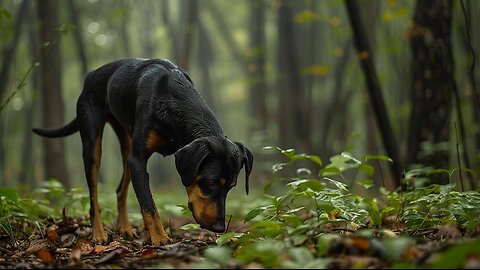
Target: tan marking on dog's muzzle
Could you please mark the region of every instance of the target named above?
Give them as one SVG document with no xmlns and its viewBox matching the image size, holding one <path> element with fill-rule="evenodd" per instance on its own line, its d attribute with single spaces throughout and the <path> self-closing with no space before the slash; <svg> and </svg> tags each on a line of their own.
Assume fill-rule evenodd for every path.
<svg viewBox="0 0 480 270">
<path fill-rule="evenodd" d="M 192 205 L 192 209 L 193 215 L 196 221 L 203 227 L 208 228 L 212 226 L 215 222 L 217 218 L 217 208 L 216 204 L 209 199 L 208 196 L 204 195 L 197 184 L 193 182 L 193 184 L 187 187 L 186 188 L 189 203 Z"/>
</svg>

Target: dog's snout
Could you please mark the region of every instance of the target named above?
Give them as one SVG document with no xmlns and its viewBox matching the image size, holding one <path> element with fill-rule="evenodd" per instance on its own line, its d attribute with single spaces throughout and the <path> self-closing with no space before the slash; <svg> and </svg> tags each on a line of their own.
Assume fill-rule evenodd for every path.
<svg viewBox="0 0 480 270">
<path fill-rule="evenodd" d="M 221 233 L 223 233 L 225 230 L 225 226 L 224 222 L 218 221 L 214 223 L 210 230 L 214 232 Z"/>
</svg>

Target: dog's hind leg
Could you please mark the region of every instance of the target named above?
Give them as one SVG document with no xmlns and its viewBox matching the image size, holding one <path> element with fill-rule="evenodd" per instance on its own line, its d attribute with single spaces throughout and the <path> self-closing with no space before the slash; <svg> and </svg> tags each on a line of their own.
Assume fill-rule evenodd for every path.
<svg viewBox="0 0 480 270">
<path fill-rule="evenodd" d="M 83 102 L 79 98 L 79 102 L 77 108 L 77 118 L 83 146 L 83 156 L 85 172 L 90 196 L 90 219 L 92 226 L 93 239 L 101 243 L 107 242 L 107 236 L 104 230 L 98 200 L 98 180 L 102 149 L 102 141 L 103 129 L 105 125 L 105 119 L 104 112 L 92 104 L 91 100 Z"/>
<path fill-rule="evenodd" d="M 127 159 L 131 152 L 131 138 L 121 124 L 115 119 L 111 119 L 109 122 L 114 130 L 117 136 L 120 143 L 122 157 L 123 167 L 123 173 L 121 181 L 116 191 L 117 195 L 118 222 L 119 228 L 119 232 L 122 236 L 130 239 L 134 237 L 129 222 L 128 218 L 127 203 L 127 195 L 129 186 L 131 179 L 130 171 L 128 165 Z"/>
</svg>

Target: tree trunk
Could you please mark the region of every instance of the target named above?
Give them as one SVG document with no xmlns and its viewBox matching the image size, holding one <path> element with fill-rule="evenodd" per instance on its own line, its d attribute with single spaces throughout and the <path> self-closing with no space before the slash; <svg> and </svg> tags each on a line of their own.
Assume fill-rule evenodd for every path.
<svg viewBox="0 0 480 270">
<path fill-rule="evenodd" d="M 140 30 L 139 37 L 141 41 L 141 54 L 143 57 L 150 58 L 154 56 L 154 43 L 152 39 L 153 31 L 154 31 L 153 12 L 152 5 L 154 4 L 150 1 L 142 1 L 138 3 L 142 14 L 141 19 L 141 23 L 139 24 Z"/>
<path fill-rule="evenodd" d="M 278 21 L 277 25 L 278 29 L 278 49 L 277 53 L 278 69 L 277 90 L 279 91 L 278 118 L 279 136 L 280 146 L 286 148 L 293 147 L 293 143 L 298 142 L 297 132 L 301 127 L 299 119 L 300 114 L 298 106 L 299 95 L 295 95 L 294 91 L 301 88 L 296 83 L 296 79 L 295 72 L 298 71 L 297 59 L 295 53 L 294 41 L 295 39 L 294 34 L 291 1 L 280 1 L 280 6 L 278 10 Z"/>
<path fill-rule="evenodd" d="M 452 4 L 451 0 L 440 0 L 438 1 L 417 1 L 413 19 L 413 26 L 411 30 L 411 38 L 412 62 L 411 67 L 413 78 L 411 91 L 412 107 L 408 140 L 408 164 L 418 163 L 428 166 L 445 169 L 449 169 L 449 150 L 441 145 L 449 142 L 450 134 L 450 122 L 452 89 L 456 88 L 454 77 L 454 68 L 451 39 Z M 434 183 L 448 184 L 448 174 L 435 174 L 432 179 Z M 422 149 L 422 144 L 428 142 L 433 144 L 433 152 Z"/>
<path fill-rule="evenodd" d="M 267 89 L 265 81 L 265 64 L 266 58 L 265 35 L 265 3 L 260 0 L 250 0 L 250 45 L 248 57 L 248 63 L 246 68 L 248 73 L 248 83 L 250 90 L 249 92 L 250 116 L 254 123 L 251 127 L 250 133 L 258 131 L 265 132 L 267 128 L 268 118 L 268 113 L 266 104 L 267 94 Z"/>
<path fill-rule="evenodd" d="M 3 104 L 7 91 L 7 86 L 9 82 L 8 77 L 12 61 L 16 51 L 18 42 L 21 32 L 21 28 L 28 10 L 28 5 L 29 1 L 24 0 L 19 7 L 16 15 L 14 20 L 13 37 L 12 41 L 7 45 L 5 47 L 2 53 L 3 55 L 2 60 L 3 58 L 2 65 L 0 71 L 0 105 Z M 0 119 L 0 177 L 1 179 L 0 184 L 6 184 L 5 169 L 5 159 L 6 159 L 4 147 L 5 129 L 3 129 L 4 123 L 3 119 L 1 117 Z M 0 110 L 0 115 L 2 113 Z"/>
<path fill-rule="evenodd" d="M 82 35 L 82 29 L 79 18 L 78 17 L 78 10 L 74 1 L 75 0 L 69 0 L 67 1 L 69 13 L 72 20 L 72 22 L 76 27 L 76 29 L 72 30 L 75 43 L 77 47 L 78 56 L 81 63 L 81 77 L 85 76 L 88 71 L 88 64 L 86 51 L 83 40 Z"/>
<path fill-rule="evenodd" d="M 188 11 L 186 20 L 185 25 L 185 30 L 183 40 L 183 49 L 181 54 L 181 58 L 179 62 L 180 67 L 184 68 L 184 69 L 188 70 L 190 63 L 190 56 L 192 51 L 193 37 L 195 33 L 195 29 L 197 25 L 198 19 L 198 0 L 189 0 L 187 6 Z"/>
<path fill-rule="evenodd" d="M 41 44 L 49 44 L 42 47 L 40 53 L 41 90 L 43 101 L 42 107 L 43 119 L 43 126 L 47 128 L 55 128 L 65 125 L 63 120 L 64 112 L 61 84 L 62 72 L 61 65 L 59 41 L 58 34 L 54 31 L 58 26 L 58 9 L 59 1 L 49 0 L 38 0 L 38 13 L 40 25 L 40 31 L 39 36 Z M 65 162 L 64 147 L 64 140 L 60 139 L 44 139 L 44 151 L 45 173 L 45 178 L 58 178 L 68 189 L 70 185 Z"/>
<path fill-rule="evenodd" d="M 207 103 L 212 110 L 216 112 L 218 108 L 217 107 L 216 102 L 212 93 L 211 80 L 210 68 L 211 64 L 214 60 L 214 54 L 212 51 L 211 41 L 209 36 L 203 20 L 199 20 L 198 26 L 199 32 L 199 45 L 198 62 L 200 66 L 202 81 L 202 85 L 201 92 L 204 96 Z"/>
<path fill-rule="evenodd" d="M 388 155 L 393 161 L 392 166 L 392 172 L 394 183 L 397 187 L 401 185 L 402 165 L 396 139 L 393 132 L 384 101 L 382 91 L 376 74 L 374 62 L 371 55 L 373 55 L 368 43 L 367 36 L 359 11 L 358 5 L 355 0 L 346 0 L 345 2 L 349 19 L 353 33 L 354 41 L 361 67 L 363 71 L 367 86 L 368 93 L 374 110 L 378 126 L 379 126 L 385 148 Z"/>
</svg>

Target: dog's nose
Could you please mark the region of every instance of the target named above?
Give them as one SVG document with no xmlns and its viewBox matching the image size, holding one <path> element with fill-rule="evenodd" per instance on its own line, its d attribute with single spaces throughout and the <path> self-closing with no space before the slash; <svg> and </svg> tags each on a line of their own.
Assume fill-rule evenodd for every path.
<svg viewBox="0 0 480 270">
<path fill-rule="evenodd" d="M 223 233 L 225 230 L 225 226 L 224 222 L 218 221 L 214 223 L 210 230 L 214 232 L 221 233 Z"/>
</svg>

